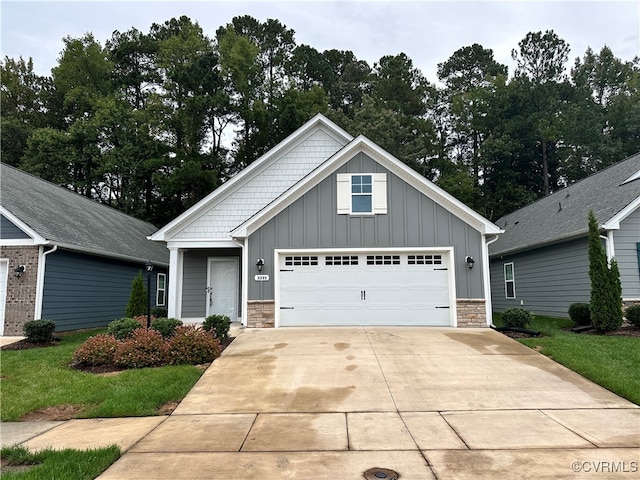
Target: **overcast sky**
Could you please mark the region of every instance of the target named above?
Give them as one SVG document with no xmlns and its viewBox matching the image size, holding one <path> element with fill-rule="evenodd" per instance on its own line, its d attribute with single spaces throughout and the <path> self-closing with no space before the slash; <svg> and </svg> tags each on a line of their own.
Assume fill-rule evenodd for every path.
<svg viewBox="0 0 640 480">
<path fill-rule="evenodd" d="M 287 27 L 294 30 L 297 44 L 307 44 L 321 51 L 328 49 L 351 50 L 356 56 L 372 65 L 383 56 L 405 52 L 432 83 L 436 81 L 437 64 L 446 60 L 459 48 L 476 43 L 493 50 L 497 60 L 508 65 L 510 75 L 514 72 L 510 52 L 528 32 L 552 29 L 571 46 L 570 64 L 590 46 L 596 52 L 607 44 L 617 57 L 627 61 L 640 54 L 640 0 L 605 1 L 500 1 L 478 0 L 472 2 L 454 0 L 384 1 L 192 1 L 109 1 L 14 1 L 0 0 L 2 57 L 32 57 L 36 71 L 42 75 L 49 75 L 63 47 L 62 38 L 66 36 L 78 37 L 89 31 L 104 45 L 114 30 L 125 31 L 133 27 L 147 34 L 152 23 L 162 23 L 171 18 L 186 15 L 201 25 L 206 35 L 213 37 L 217 28 L 230 22 L 233 17 L 247 14 L 261 21 L 271 18 L 277 19 Z"/>
</svg>

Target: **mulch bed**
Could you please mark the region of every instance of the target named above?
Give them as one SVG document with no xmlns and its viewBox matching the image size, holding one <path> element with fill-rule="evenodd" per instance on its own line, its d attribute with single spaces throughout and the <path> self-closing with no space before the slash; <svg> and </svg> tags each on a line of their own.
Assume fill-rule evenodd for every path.
<svg viewBox="0 0 640 480">
<path fill-rule="evenodd" d="M 39 343 L 34 343 L 30 342 L 25 339 L 0 347 L 0 350 L 4 351 L 7 350 L 24 350 L 36 348 L 50 347 L 59 346 L 61 339 L 55 337 L 53 342 Z"/>
</svg>

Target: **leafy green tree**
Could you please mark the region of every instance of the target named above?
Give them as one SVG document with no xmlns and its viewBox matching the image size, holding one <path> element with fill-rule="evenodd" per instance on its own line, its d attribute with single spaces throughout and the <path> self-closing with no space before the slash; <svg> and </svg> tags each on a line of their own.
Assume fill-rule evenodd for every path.
<svg viewBox="0 0 640 480">
<path fill-rule="evenodd" d="M 127 304 L 125 316 L 128 318 L 134 318 L 135 316 L 146 315 L 147 313 L 147 305 L 148 301 L 146 288 L 144 286 L 143 276 L 141 271 L 133 278 L 129 302 Z"/>
<path fill-rule="evenodd" d="M 622 310 L 621 287 L 618 267 L 614 259 L 608 266 L 607 257 L 600 236 L 598 224 L 594 214 L 591 210 L 588 216 L 589 234 L 588 238 L 589 244 L 589 274 L 591 282 L 590 313 L 593 326 L 597 331 L 609 331 L 618 329 L 622 323 Z"/>
</svg>

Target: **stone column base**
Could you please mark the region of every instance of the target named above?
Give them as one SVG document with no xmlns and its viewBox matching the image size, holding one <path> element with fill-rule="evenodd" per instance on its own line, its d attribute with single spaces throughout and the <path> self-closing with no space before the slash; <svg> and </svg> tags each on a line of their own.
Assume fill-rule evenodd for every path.
<svg viewBox="0 0 640 480">
<path fill-rule="evenodd" d="M 250 301 L 248 303 L 247 328 L 273 328 L 275 325 L 275 304 L 273 300 L 269 301 Z"/>
<path fill-rule="evenodd" d="M 488 327 L 487 322 L 485 306 L 485 299 L 457 299 L 457 326 L 463 328 L 484 328 Z"/>
</svg>

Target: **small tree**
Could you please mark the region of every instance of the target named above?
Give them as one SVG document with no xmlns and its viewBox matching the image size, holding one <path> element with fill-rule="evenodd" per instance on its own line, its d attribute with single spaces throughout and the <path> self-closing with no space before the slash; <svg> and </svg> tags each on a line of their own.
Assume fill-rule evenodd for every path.
<svg viewBox="0 0 640 480">
<path fill-rule="evenodd" d="M 588 239 L 589 251 L 589 274 L 591 282 L 590 312 L 592 324 L 596 330 L 603 331 L 617 330 L 621 325 L 622 319 L 621 286 L 618 267 L 616 261 L 612 260 L 610 269 L 608 264 L 606 254 L 600 238 L 598 223 L 592 210 L 588 215 L 589 233 Z"/>
<path fill-rule="evenodd" d="M 131 292 L 129 301 L 126 308 L 126 317 L 131 318 L 141 315 L 146 315 L 147 311 L 147 293 L 144 284 L 142 273 L 141 270 L 133 280 Z"/>
</svg>

